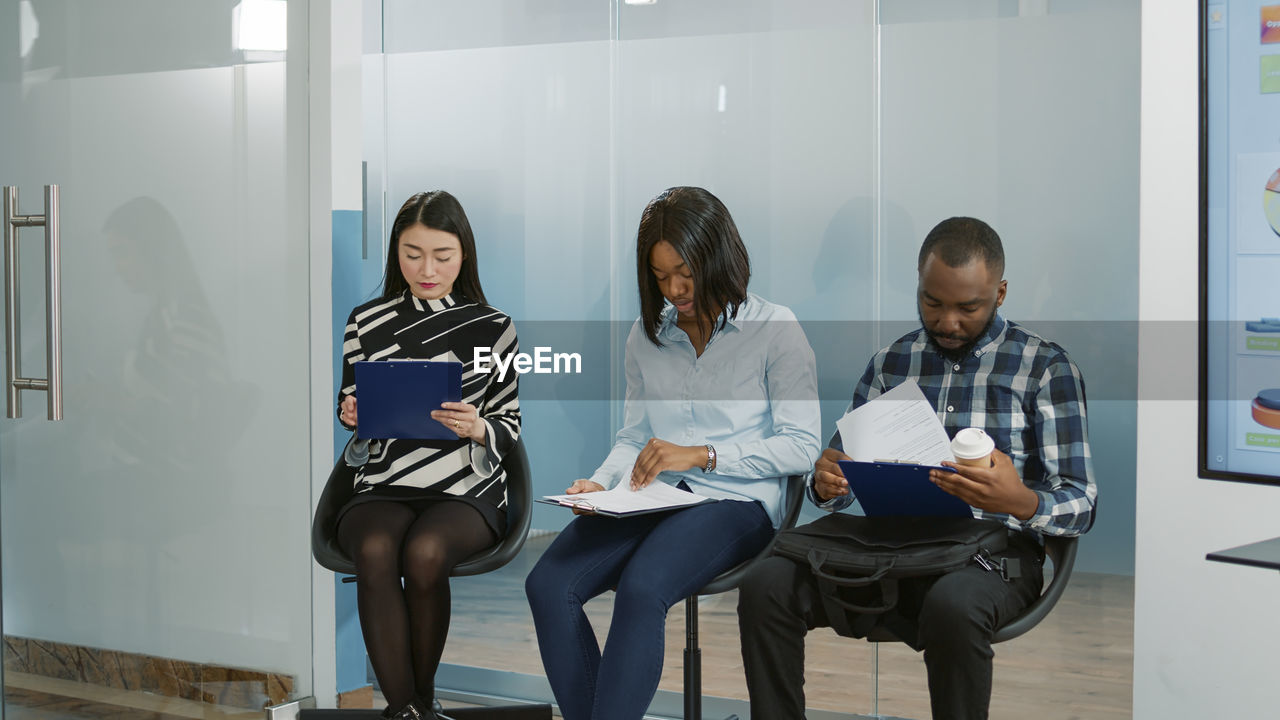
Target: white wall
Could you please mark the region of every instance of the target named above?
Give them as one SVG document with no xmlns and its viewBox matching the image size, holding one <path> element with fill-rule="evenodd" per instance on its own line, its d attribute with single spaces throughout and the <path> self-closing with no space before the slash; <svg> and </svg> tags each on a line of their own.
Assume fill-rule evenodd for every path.
<svg viewBox="0 0 1280 720">
<path fill-rule="evenodd" d="M 361 152 L 362 148 L 361 95 L 362 76 L 361 47 L 363 30 L 362 5 L 358 0 L 336 0 L 331 6 L 330 50 L 329 59 L 331 69 L 329 114 L 330 120 L 330 141 L 333 210 L 360 210 L 362 206 Z"/>
<path fill-rule="evenodd" d="M 1280 535 L 1280 489 L 1196 478 L 1197 417 L 1193 398 L 1197 372 L 1196 337 L 1186 329 L 1197 319 L 1198 206 L 1197 3 L 1193 0 L 1143 0 L 1142 27 L 1142 95 L 1139 308 L 1141 324 L 1139 372 L 1140 397 L 1159 395 L 1155 386 L 1173 382 L 1187 389 L 1184 400 L 1141 401 L 1138 414 L 1138 453 L 1134 703 L 1134 718 L 1275 717 L 1280 703 L 1280 683 L 1276 683 L 1274 647 L 1280 638 L 1280 573 L 1205 561 L 1206 553 Z M 1169 321 L 1186 321 L 1180 329 Z"/>
</svg>

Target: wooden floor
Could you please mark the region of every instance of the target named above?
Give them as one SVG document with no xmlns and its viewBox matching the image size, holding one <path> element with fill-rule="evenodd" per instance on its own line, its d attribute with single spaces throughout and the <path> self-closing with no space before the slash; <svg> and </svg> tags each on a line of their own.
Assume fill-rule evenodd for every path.
<svg viewBox="0 0 1280 720">
<path fill-rule="evenodd" d="M 184 699 L 160 696 L 138 691 L 129 691 L 9 671 L 4 674 L 5 720 L 261 720 L 264 712 L 218 706 Z"/>
<path fill-rule="evenodd" d="M 1133 579 L 1127 576 L 1075 573 L 1060 603 L 1046 620 L 1025 636 L 996 646 L 991 718 L 1034 717 L 1038 720 L 1106 720 L 1132 717 Z M 810 633 L 806 645 L 806 694 L 809 708 L 919 719 L 930 717 L 922 657 L 899 643 L 874 644 L 842 638 L 827 629 Z M 453 580 L 454 615 L 444 661 L 539 675 L 543 672 L 523 590 L 523 578 L 551 537 L 531 538 L 522 556 L 505 569 L 483 576 Z M 747 698 L 739 649 L 735 592 L 701 599 L 700 618 L 704 695 L 743 699 Z M 660 689 L 680 693 L 682 686 L 683 608 L 680 604 L 668 617 L 665 661 Z M 602 643 L 607 634 L 613 598 L 608 594 L 589 603 L 586 610 Z"/>
<path fill-rule="evenodd" d="M 994 688 L 990 715 L 994 720 L 1033 717 L 1037 720 L 1111 720 L 1132 717 L 1133 578 L 1078 572 L 1050 617 L 1027 635 L 996 647 Z M 806 689 L 809 708 L 921 720 L 930 717 L 922 658 L 901 644 L 876 645 L 842 638 L 824 629 L 807 637 Z M 546 535 L 530 539 L 520 557 L 500 572 L 453 580 L 453 619 L 444 661 L 541 676 L 543 671 L 523 589 L 524 577 L 552 537 Z M 178 700 L 6 672 L 6 716 L 26 720 L 141 718 L 145 720 L 218 719 L 262 715 Z M 736 592 L 702 599 L 700 615 L 704 695 L 746 699 L 736 620 Z M 682 692 L 682 650 L 685 642 L 683 604 L 668 616 L 665 661 L 660 690 Z M 612 608 L 611 594 L 589 602 L 587 611 L 602 642 L 606 635 Z"/>
</svg>

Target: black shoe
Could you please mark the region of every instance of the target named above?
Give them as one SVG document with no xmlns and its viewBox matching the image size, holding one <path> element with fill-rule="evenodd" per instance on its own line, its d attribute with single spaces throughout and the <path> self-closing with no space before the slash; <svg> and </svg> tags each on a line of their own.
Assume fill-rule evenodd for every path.
<svg viewBox="0 0 1280 720">
<path fill-rule="evenodd" d="M 433 698 L 430 703 L 429 706 L 435 720 L 454 720 L 445 713 L 443 707 L 438 699 Z M 428 706 L 426 701 L 419 698 L 419 702 L 424 706 Z"/>
<path fill-rule="evenodd" d="M 422 707 L 416 699 L 404 706 L 394 713 L 389 705 L 383 712 L 382 717 L 388 720 L 437 720 L 435 713 Z"/>
</svg>

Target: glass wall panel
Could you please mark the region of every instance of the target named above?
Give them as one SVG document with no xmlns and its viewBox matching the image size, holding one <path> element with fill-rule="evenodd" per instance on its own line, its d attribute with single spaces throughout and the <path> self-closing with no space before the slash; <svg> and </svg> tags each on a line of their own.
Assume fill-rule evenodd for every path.
<svg viewBox="0 0 1280 720">
<path fill-rule="evenodd" d="M 405 198 L 420 190 L 447 189 L 462 202 L 475 233 L 481 280 L 490 303 L 513 317 L 523 352 L 533 353 L 537 347 L 581 355 L 581 375 L 524 375 L 520 382 L 524 440 L 532 464 L 534 495 L 557 493 L 596 467 L 611 439 L 612 327 L 610 323 L 611 278 L 618 251 L 612 241 L 610 4 L 585 0 L 552 4 L 508 1 L 468 3 L 384 2 L 385 53 L 381 67 L 366 60 L 366 85 L 385 73 L 384 105 L 386 214 L 388 225 Z M 439 686 L 456 688 L 470 681 L 460 666 L 475 666 L 542 676 L 542 668 L 523 592 L 523 578 L 552 537 L 572 517 L 568 512 L 541 505 L 534 508 L 533 532 L 520 558 L 499 572 L 453 581 L 454 616 L 447 648 Z M 491 691 L 494 682 L 481 678 L 478 686 Z M 377 239 L 385 246 L 386 230 Z"/>
<path fill-rule="evenodd" d="M 1009 291 L 1002 313 L 1062 345 L 1082 369 L 1089 396 L 1091 440 L 1104 508 L 1081 551 L 1081 564 L 1094 571 L 1133 574 L 1135 462 L 1131 439 L 1135 437 L 1137 277 L 1138 6 L 1131 2 L 1105 4 L 1056 0 L 1042 13 L 939 22 L 930 12 L 907 13 L 918 3 L 883 0 L 884 13 L 902 21 L 882 25 L 881 134 L 884 276 L 882 300 L 885 320 L 915 320 L 915 270 L 920 241 L 934 224 L 951 215 L 970 215 L 989 221 L 1005 242 Z"/>
<path fill-rule="evenodd" d="M 483 280 L 492 303 L 514 316 L 526 351 L 536 343 L 581 352 L 591 377 L 525 376 L 520 387 L 536 494 L 557 492 L 601 461 L 621 418 L 621 339 L 638 313 L 634 242 L 639 216 L 648 199 L 672 185 L 703 185 L 726 202 L 752 255 L 752 291 L 795 310 L 817 354 L 825 431 L 830 432 L 873 351 L 915 326 L 915 256 L 926 231 L 949 215 L 973 215 L 989 221 L 1005 239 L 1011 292 L 1003 312 L 1064 345 L 1088 379 L 1095 464 L 1106 500 L 1093 536 L 1083 545 L 1077 571 L 1132 573 L 1134 327 L 1136 313 L 1137 3 L 1090 0 L 670 1 L 635 5 L 606 0 L 443 2 L 385 1 L 382 38 L 366 41 L 366 111 L 378 117 L 365 139 L 387 190 L 387 216 L 411 193 L 441 186 L 459 195 L 476 231 Z M 519 583 L 569 515 L 540 507 L 523 557 L 496 575 L 455 582 L 453 627 L 439 686 L 549 698 Z M 812 664 L 805 688 L 816 714 L 849 712 L 921 717 L 929 715 L 923 663 L 903 645 L 879 647 L 818 631 L 808 638 Z M 744 700 L 734 592 L 701 600 L 705 697 Z M 679 716 L 684 612 L 669 614 L 663 679 L 652 712 Z M 611 596 L 587 604 L 598 636 L 607 633 Z"/>
<path fill-rule="evenodd" d="M 1085 623 L 1105 636 L 1132 614 L 1132 580 L 1102 573 L 1133 574 L 1135 479 L 1138 145 L 1138 3 L 1077 1 L 944 3 L 913 0 L 881 0 L 881 114 L 880 136 L 883 273 L 882 302 L 884 321 L 915 321 L 916 264 L 920 242 L 935 223 L 957 214 L 982 218 L 998 231 L 1005 245 L 1008 294 L 1001 313 L 1063 346 L 1080 368 L 1087 386 L 1091 448 L 1100 495 L 1096 525 L 1081 543 L 1072 586 L 1106 609 L 1087 620 L 1060 604 L 1049 620 Z M 1036 670 L 1053 631 L 1066 632 L 1065 625 L 1039 629 L 1028 639 L 997 645 L 992 717 L 1008 717 L 1060 707 L 1053 717 L 1127 715 L 1130 640 L 1079 648 L 1056 658 L 1057 663 L 1120 668 L 1102 684 L 1090 679 L 1090 690 L 1118 700 L 1118 707 L 1081 706 L 1082 678 Z M 898 643 L 881 646 L 879 711 L 891 716 L 928 717 L 929 709 L 920 657 Z M 1020 682 L 1036 689 L 1021 693 L 1007 689 Z M 1038 702 L 1024 703 L 1033 691 Z"/>
<path fill-rule="evenodd" d="M 803 322 L 817 356 L 826 429 L 845 408 L 866 358 L 873 352 L 875 305 L 875 29 L 872 2 L 723 1 L 622 6 L 619 21 L 617 146 L 618 238 L 623 258 L 614 282 L 620 287 L 618 322 L 633 320 L 639 311 L 634 264 L 635 231 L 646 202 L 668 186 L 693 185 L 708 188 L 729 207 L 753 261 L 750 291 L 791 308 Z M 746 699 L 736 627 L 736 591 L 701 599 L 705 696 Z M 830 695 L 844 710 L 868 711 L 872 703 L 872 646 L 852 643 L 844 649 L 845 667 L 863 678 L 810 676 L 805 686 L 813 708 Z M 677 607 L 668 617 L 667 651 L 661 690 L 682 693 L 683 612 Z M 812 641 L 822 643 L 831 631 L 819 631 Z"/>
<path fill-rule="evenodd" d="M 0 102 L 0 184 L 19 186 L 21 213 L 40 214 L 42 184 L 61 186 L 63 421 L 46 421 L 44 393 L 22 392 L 22 418 L 0 420 L 0 450 L 6 691 L 11 708 L 36 702 L 50 679 L 76 682 L 57 691 L 92 703 L 119 689 L 145 691 L 144 708 L 164 698 L 249 709 L 311 694 L 310 434 L 308 245 L 306 215 L 290 214 L 292 189 L 306 188 L 306 165 L 293 138 L 306 136 L 306 113 L 285 104 L 306 76 L 285 71 L 286 3 L 262 2 L 270 19 L 239 14 L 256 3 L 81 3 L 0 1 L 0 55 L 5 56 Z M 39 229 L 20 231 L 21 370 L 25 376 L 45 376 L 44 267 Z M 249 43 L 252 29 L 275 44 Z"/>
</svg>

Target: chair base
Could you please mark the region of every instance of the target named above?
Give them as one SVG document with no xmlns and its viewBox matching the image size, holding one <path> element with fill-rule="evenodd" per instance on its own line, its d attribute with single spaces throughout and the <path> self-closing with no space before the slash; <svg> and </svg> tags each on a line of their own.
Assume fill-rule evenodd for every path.
<svg viewBox="0 0 1280 720">
<path fill-rule="evenodd" d="M 522 705 L 445 709 L 446 715 L 454 720 L 552 720 L 552 709 L 550 705 L 541 705 Z M 382 718 L 380 710 L 362 709 L 303 709 L 298 714 L 299 720 L 373 720 Z"/>
</svg>

